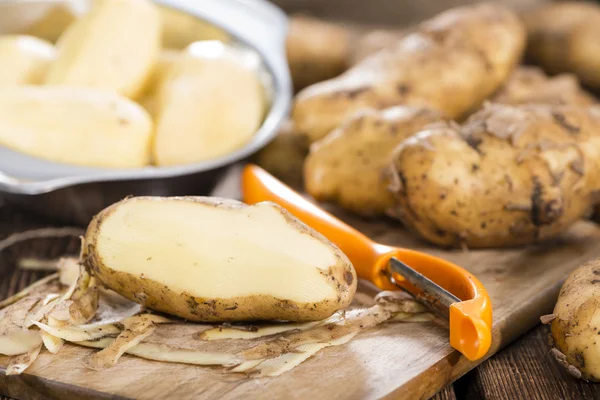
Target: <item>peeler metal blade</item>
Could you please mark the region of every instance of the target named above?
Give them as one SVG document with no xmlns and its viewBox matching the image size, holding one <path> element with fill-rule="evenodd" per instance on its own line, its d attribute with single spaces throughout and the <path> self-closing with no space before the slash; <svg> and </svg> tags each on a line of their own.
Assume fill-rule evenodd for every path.
<svg viewBox="0 0 600 400">
<path fill-rule="evenodd" d="M 419 301 L 427 306 L 435 312 L 447 319 L 449 318 L 449 307 L 453 304 L 461 301 L 460 299 L 408 265 L 394 257 L 391 257 L 388 264 L 390 275 L 390 280 L 397 286 L 409 293 Z M 411 290 L 411 286 L 405 286 L 398 283 L 394 278 L 394 274 L 398 274 L 418 290 Z"/>
</svg>

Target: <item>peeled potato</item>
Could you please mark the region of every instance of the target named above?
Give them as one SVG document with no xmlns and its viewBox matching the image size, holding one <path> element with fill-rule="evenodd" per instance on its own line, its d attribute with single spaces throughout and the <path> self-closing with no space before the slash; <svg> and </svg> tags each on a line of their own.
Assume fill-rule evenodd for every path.
<svg viewBox="0 0 600 400">
<path fill-rule="evenodd" d="M 49 10 L 38 19 L 34 23 L 30 25 L 26 31 L 27 34 L 53 42 L 56 42 L 62 33 L 66 30 L 68 26 L 76 20 L 78 14 L 75 9 L 74 4 L 70 3 L 66 3 L 62 4 L 58 3 L 52 6 Z"/>
<path fill-rule="evenodd" d="M 300 321 L 320 320 L 349 305 L 356 289 L 356 274 L 348 258 L 332 243 L 273 203 L 261 203 L 251 206 L 229 199 L 198 197 L 161 198 L 141 197 L 123 200 L 104 210 L 93 219 L 86 233 L 83 258 L 86 267 L 104 284 L 118 293 L 149 308 L 195 321 L 281 320 Z"/>
<path fill-rule="evenodd" d="M 194 42 L 202 40 L 217 40 L 223 42 L 230 42 L 230 36 L 223 30 L 209 23 L 184 12 L 164 7 L 160 7 L 160 13 L 162 20 L 162 44 L 164 48 L 179 49 L 183 49 Z"/>
<path fill-rule="evenodd" d="M 152 126 L 151 118 L 142 107 L 130 100 L 110 91 L 86 88 L 59 87 L 15 86 L 0 89 L 0 145 L 37 157 L 52 161 L 86 166 L 119 168 L 140 167 L 148 164 Z"/>
<path fill-rule="evenodd" d="M 156 136 L 154 146 L 154 161 L 158 166 L 187 164 L 219 157 L 243 147 L 260 127 L 266 106 L 263 88 L 255 71 L 227 51 L 223 52 L 223 44 L 211 41 L 196 43 L 170 67 L 159 88 L 156 103 Z M 220 53 L 215 58 L 212 49 Z"/>
<path fill-rule="evenodd" d="M 20 84 L 38 84 L 42 82 L 49 67 L 55 56 L 55 50 L 53 45 L 47 41 L 30 36 L 24 35 L 5 35 L 0 37 L 0 86 Z"/>
<path fill-rule="evenodd" d="M 147 81 L 143 96 L 138 101 L 149 113 L 153 117 L 156 115 L 158 106 L 157 103 L 157 91 L 160 84 L 169 69 L 183 53 L 177 50 L 169 49 L 162 49 L 155 63 L 151 78 Z"/>
<path fill-rule="evenodd" d="M 133 98 L 140 95 L 153 70 L 154 63 L 160 49 L 161 21 L 157 7 L 147 0 L 104 0 L 96 4 L 90 12 L 72 24 L 60 38 L 57 44 L 57 60 L 50 69 L 46 80 L 46 84 L 92 87 L 115 90 L 121 94 Z"/>
</svg>

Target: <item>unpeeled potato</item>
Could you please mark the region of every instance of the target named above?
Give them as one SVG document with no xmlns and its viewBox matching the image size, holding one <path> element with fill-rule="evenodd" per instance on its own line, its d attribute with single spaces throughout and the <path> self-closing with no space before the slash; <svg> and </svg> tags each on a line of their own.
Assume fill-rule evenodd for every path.
<svg viewBox="0 0 600 400">
<path fill-rule="evenodd" d="M 169 69 L 158 89 L 156 103 L 156 136 L 154 146 L 154 161 L 158 166 L 187 164 L 220 157 L 244 146 L 251 138 L 260 126 L 263 118 L 266 106 L 265 95 L 262 85 L 253 67 L 246 65 L 232 53 L 228 53 L 220 42 L 213 41 L 194 43 Z M 213 51 L 219 54 L 215 57 Z"/>
<path fill-rule="evenodd" d="M 13 86 L 0 89 L 0 145 L 46 160 L 83 166 L 121 168 L 141 167 L 149 163 L 152 122 L 146 111 L 136 103 L 113 92 L 98 89 L 66 87 L 20 86 Z"/>
<path fill-rule="evenodd" d="M 542 317 L 543 321 L 551 324 L 552 343 L 555 347 L 551 352 L 560 363 L 575 377 L 596 382 L 600 382 L 600 349 L 597 345 L 600 328 L 600 269 L 600 260 L 596 259 L 586 263 L 572 272 L 562 286 L 553 314 Z"/>
<path fill-rule="evenodd" d="M 57 59 L 50 69 L 46 80 L 46 84 L 91 87 L 115 90 L 121 94 L 133 98 L 140 95 L 153 70 L 154 63 L 160 49 L 161 21 L 157 7 L 148 0 L 105 0 L 96 3 L 89 13 L 83 16 L 70 26 L 57 43 Z"/>
<path fill-rule="evenodd" d="M 47 41 L 26 35 L 5 35 L 0 37 L 0 86 L 26 84 L 38 84 L 42 82 L 49 67 L 55 57 L 55 50 L 53 45 Z"/>
<path fill-rule="evenodd" d="M 355 114 L 324 138 L 312 144 L 304 165 L 304 180 L 306 191 L 317 200 L 332 202 L 354 213 L 364 216 L 381 216 L 394 205 L 394 197 L 388 187 L 390 183 L 389 166 L 392 161 L 392 154 L 396 146 L 431 123 L 443 120 L 443 114 L 437 111 L 425 108 L 409 107 L 396 107 L 384 110 L 364 110 Z"/>
</svg>

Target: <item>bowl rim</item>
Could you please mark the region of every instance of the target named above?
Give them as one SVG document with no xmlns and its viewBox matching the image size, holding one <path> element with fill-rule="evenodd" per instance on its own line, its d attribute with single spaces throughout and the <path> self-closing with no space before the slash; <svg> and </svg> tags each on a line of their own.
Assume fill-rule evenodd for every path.
<svg viewBox="0 0 600 400">
<path fill-rule="evenodd" d="M 245 146 L 224 156 L 190 164 L 170 166 L 148 166 L 140 168 L 120 169 L 85 167 L 58 163 L 19 153 L 19 157 L 39 164 L 62 168 L 73 173 L 64 176 L 36 179 L 17 178 L 0 171 L 0 191 L 16 194 L 37 195 L 76 185 L 113 181 L 130 181 L 175 178 L 214 170 L 231 165 L 246 158 L 261 149 L 273 139 L 289 113 L 292 96 L 291 79 L 282 40 L 281 56 L 282 60 L 277 60 L 277 54 L 268 55 L 265 51 L 229 29 L 214 22 L 208 17 L 196 14 L 187 7 L 172 0 L 154 0 L 162 7 L 168 7 L 191 15 L 217 26 L 226 32 L 237 42 L 256 52 L 264 66 L 265 72 L 269 75 L 272 87 L 269 111 L 266 114 L 260 127 Z M 263 0 L 255 0 L 254 6 L 258 7 L 260 12 L 273 14 L 278 13 L 282 16 L 283 36 L 287 28 L 287 21 L 283 12 L 276 6 Z M 15 2 L 15 0 L 0 0 L 0 6 Z M 18 3 L 35 3 L 41 0 L 25 0 Z M 2 151 L 10 153 L 18 153 L 3 146 Z M 285 68 L 277 67 L 277 61 L 282 62 Z M 59 3 L 66 1 L 55 1 Z"/>
</svg>

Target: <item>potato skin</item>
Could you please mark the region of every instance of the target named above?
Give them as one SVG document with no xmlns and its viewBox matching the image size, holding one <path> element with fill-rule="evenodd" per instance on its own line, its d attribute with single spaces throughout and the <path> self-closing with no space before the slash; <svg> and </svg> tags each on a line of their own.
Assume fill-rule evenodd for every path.
<svg viewBox="0 0 600 400">
<path fill-rule="evenodd" d="M 520 21 L 510 10 L 495 4 L 482 4 L 474 6 L 452 9 L 422 23 L 415 32 L 404 37 L 395 48 L 377 53 L 359 63 L 337 78 L 310 86 L 299 93 L 292 111 L 292 116 L 298 130 L 316 141 L 334 129 L 343 119 L 362 108 L 372 108 L 381 109 L 399 105 L 425 106 L 441 110 L 450 118 L 461 118 L 476 108 L 499 88 L 520 59 L 525 45 L 525 31 Z"/>
<path fill-rule="evenodd" d="M 295 89 L 299 90 L 314 83 L 330 79 L 340 74 L 347 68 L 351 52 L 351 33 L 342 26 L 301 15 L 291 16 L 286 44 L 287 57 Z"/>
<path fill-rule="evenodd" d="M 600 329 L 600 259 L 596 259 L 585 264 L 573 271 L 561 288 L 560 293 L 551 318 L 551 334 L 555 348 L 553 352 L 557 358 L 567 369 L 570 373 L 585 380 L 600 382 L 600 348 L 596 345 Z"/>
<path fill-rule="evenodd" d="M 310 153 L 305 163 L 304 178 L 306 191 L 317 200 L 334 202 L 343 208 L 359 215 L 371 217 L 383 215 L 394 204 L 394 197 L 388 188 L 389 182 L 389 166 L 394 148 L 405 139 L 419 131 L 427 124 L 443 120 L 441 112 L 425 108 L 395 107 L 384 110 L 368 110 L 360 111 L 324 138 L 311 145 Z"/>
<path fill-rule="evenodd" d="M 530 105 L 516 107 L 492 105 L 475 114 L 461 127 L 449 124 L 430 127 L 402 143 L 394 152 L 392 173 L 397 204 L 390 212 L 430 242 L 443 246 L 497 247 L 532 243 L 558 235 L 575 222 L 588 214 L 596 201 L 600 175 L 600 109 L 591 107 Z"/>
<path fill-rule="evenodd" d="M 545 74 L 540 68 L 521 66 L 515 70 L 501 90 L 490 101 L 494 103 L 511 105 L 528 104 L 569 105 L 576 105 L 587 106 L 598 102 L 591 94 L 582 89 L 576 76 L 572 74 L 563 73 L 552 77 Z"/>
<path fill-rule="evenodd" d="M 552 74 L 563 72 L 572 72 L 578 75 L 583 83 L 593 88 L 600 88 L 600 8 L 597 4 L 586 2 L 558 2 L 550 4 L 528 13 L 524 17 L 529 37 L 527 51 L 528 57 L 534 62 L 540 65 L 547 71 Z"/>
<path fill-rule="evenodd" d="M 147 199 L 146 197 L 137 197 L 123 200 L 107 208 L 94 217 L 87 229 L 82 255 L 83 265 L 105 285 L 120 294 L 151 309 L 178 316 L 187 320 L 201 322 L 264 320 L 312 321 L 325 319 L 337 311 L 350 305 L 357 286 L 357 275 L 351 263 L 344 253 L 320 234 L 302 223 L 282 208 L 274 204 L 292 227 L 319 240 L 332 248 L 338 261 L 322 276 L 339 292 L 336 301 L 326 300 L 319 303 L 299 303 L 266 295 L 212 299 L 198 297 L 185 293 L 178 293 L 157 281 L 114 270 L 105 265 L 96 248 L 97 241 L 103 221 L 123 203 Z M 250 207 L 240 202 L 231 199 L 200 197 L 176 197 L 163 199 L 160 201 L 186 201 L 200 203 L 219 208 L 234 209 Z"/>
</svg>

